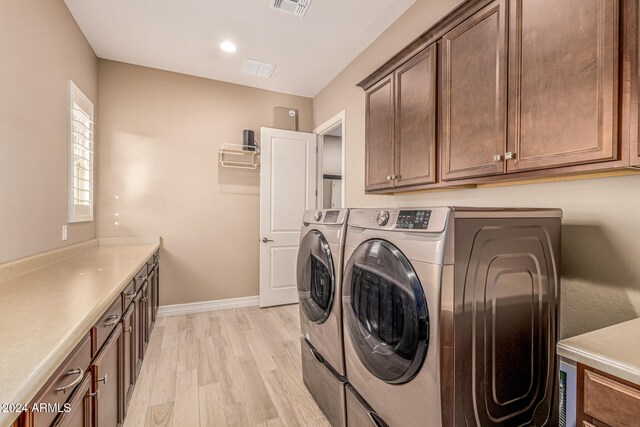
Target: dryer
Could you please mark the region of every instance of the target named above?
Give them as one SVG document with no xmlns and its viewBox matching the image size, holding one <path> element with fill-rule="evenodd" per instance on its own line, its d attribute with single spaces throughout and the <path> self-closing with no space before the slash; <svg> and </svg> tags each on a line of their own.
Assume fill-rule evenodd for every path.
<svg viewBox="0 0 640 427">
<path fill-rule="evenodd" d="M 356 390 L 348 394 L 348 421 L 360 426 L 365 418 L 373 425 L 406 426 L 502 426 L 547 425 L 551 422 L 556 376 L 555 348 L 558 335 L 559 279 L 558 270 L 562 211 L 552 209 L 484 209 L 435 207 L 410 209 L 351 209 L 346 242 L 342 300 L 347 380 Z M 357 403 L 353 396 L 361 396 L 366 405 Z"/>
<path fill-rule="evenodd" d="M 297 281 L 300 311 L 303 381 L 331 424 L 336 427 L 345 425 L 345 378 L 341 294 L 341 284 L 345 235 L 349 211 L 345 209 L 331 210 L 310 210 L 304 213 L 297 262 Z"/>
</svg>

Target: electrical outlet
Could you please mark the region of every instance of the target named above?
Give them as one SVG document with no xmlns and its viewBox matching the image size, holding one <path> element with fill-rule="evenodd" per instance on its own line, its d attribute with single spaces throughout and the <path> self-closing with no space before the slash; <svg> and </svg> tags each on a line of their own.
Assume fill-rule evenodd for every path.
<svg viewBox="0 0 640 427">
<path fill-rule="evenodd" d="M 66 224 L 62 226 L 62 240 L 65 241 L 66 241 L 68 237 L 67 232 L 67 226 Z"/>
</svg>

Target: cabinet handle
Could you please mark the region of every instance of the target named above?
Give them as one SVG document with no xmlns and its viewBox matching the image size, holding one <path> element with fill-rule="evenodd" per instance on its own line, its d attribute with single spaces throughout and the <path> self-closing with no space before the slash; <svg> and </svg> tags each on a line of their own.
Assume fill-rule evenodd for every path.
<svg viewBox="0 0 640 427">
<path fill-rule="evenodd" d="M 136 296 L 136 292 L 132 291 L 125 293 L 125 297 L 128 299 L 131 299 L 135 297 Z"/>
<path fill-rule="evenodd" d="M 515 159 L 515 157 L 516 153 L 512 152 L 506 152 L 504 158 L 505 156 L 505 160 L 510 160 Z"/>
<path fill-rule="evenodd" d="M 105 385 L 107 384 L 108 380 L 108 374 L 105 374 L 104 377 L 100 378 L 97 379 L 97 382 L 101 382 Z"/>
<path fill-rule="evenodd" d="M 119 316 L 117 315 L 113 315 L 106 318 L 104 323 L 103 324 L 104 327 L 109 327 L 114 325 L 118 323 L 119 321 Z"/>
<path fill-rule="evenodd" d="M 148 276 L 139 276 L 137 279 L 141 281 L 144 281 L 148 279 Z"/>
<path fill-rule="evenodd" d="M 389 181 L 392 179 L 392 176 L 390 175 L 386 177 L 386 180 Z"/>
<path fill-rule="evenodd" d="M 78 376 L 72 382 L 65 386 L 61 387 L 55 389 L 56 392 L 61 392 L 66 393 L 66 389 L 72 388 L 73 387 L 80 383 L 84 376 L 84 370 L 81 368 L 76 368 L 78 369 L 73 369 L 68 371 L 65 375 L 73 375 L 77 374 Z"/>
<path fill-rule="evenodd" d="M 148 300 L 148 298 L 147 297 L 143 297 L 142 299 L 141 297 L 141 302 L 147 302 Z"/>
<path fill-rule="evenodd" d="M 501 154 L 495 154 L 493 157 L 493 161 L 496 162 L 501 162 L 503 159 Z"/>
<path fill-rule="evenodd" d="M 131 328 L 133 327 L 128 327 L 130 328 L 126 328 L 122 331 L 125 333 L 131 333 L 133 329 Z"/>
</svg>

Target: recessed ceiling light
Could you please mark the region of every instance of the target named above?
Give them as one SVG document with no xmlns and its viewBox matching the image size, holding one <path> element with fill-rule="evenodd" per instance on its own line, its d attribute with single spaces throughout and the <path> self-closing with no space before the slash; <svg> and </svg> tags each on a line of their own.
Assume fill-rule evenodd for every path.
<svg viewBox="0 0 640 427">
<path fill-rule="evenodd" d="M 236 47 L 235 44 L 230 41 L 226 41 L 222 43 L 221 42 L 220 47 L 221 49 L 226 52 L 232 53 L 236 51 Z"/>
</svg>

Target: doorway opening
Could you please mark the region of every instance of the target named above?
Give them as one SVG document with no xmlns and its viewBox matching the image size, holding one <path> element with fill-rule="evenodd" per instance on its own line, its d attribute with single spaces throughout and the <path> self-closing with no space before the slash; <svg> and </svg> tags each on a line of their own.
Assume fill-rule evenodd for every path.
<svg viewBox="0 0 640 427">
<path fill-rule="evenodd" d="M 345 207 L 346 203 L 345 170 L 345 113 L 344 110 L 316 128 L 314 133 L 318 134 L 318 144 L 317 169 L 318 173 L 317 182 L 317 207 L 321 209 L 337 209 Z"/>
</svg>

